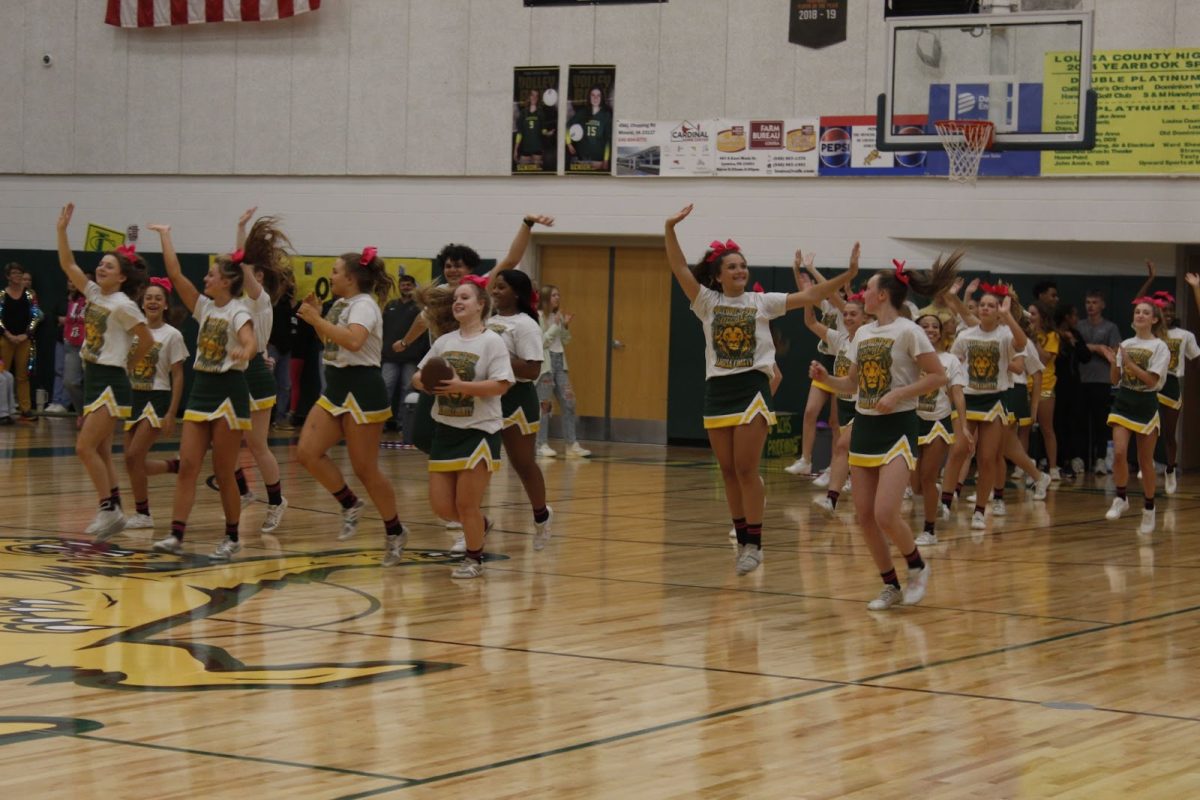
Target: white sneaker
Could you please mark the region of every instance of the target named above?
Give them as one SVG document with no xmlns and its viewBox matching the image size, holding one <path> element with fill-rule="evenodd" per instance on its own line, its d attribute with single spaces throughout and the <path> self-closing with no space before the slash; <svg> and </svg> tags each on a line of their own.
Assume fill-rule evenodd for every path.
<svg viewBox="0 0 1200 800">
<path fill-rule="evenodd" d="M 812 484 L 815 488 L 824 489 L 828 489 L 831 479 L 831 473 L 828 469 L 821 472 L 812 482 Z M 785 471 L 790 470 L 790 467 L 785 469 Z"/>
<path fill-rule="evenodd" d="M 396 535 L 388 535 L 385 533 L 385 544 L 384 546 L 385 554 L 382 564 L 386 567 L 395 566 L 401 563 L 404 549 L 407 542 L 408 534 L 408 530 L 402 525 L 400 534 Z"/>
<path fill-rule="evenodd" d="M 253 491 L 249 491 L 240 495 L 240 503 L 242 508 L 245 508 L 255 502 L 257 498 Z"/>
<path fill-rule="evenodd" d="M 736 542 L 736 530 L 735 526 L 730 528 L 728 536 L 729 540 Z"/>
<path fill-rule="evenodd" d="M 949 506 L 947 506 L 939 501 L 938 508 L 939 508 L 938 515 L 940 520 L 948 520 L 951 516 L 951 510 Z"/>
<path fill-rule="evenodd" d="M 281 502 L 277 505 L 268 505 L 268 511 L 261 528 L 261 532 L 268 533 L 274 531 L 279 525 L 289 504 L 286 498 L 281 498 Z"/>
<path fill-rule="evenodd" d="M 852 486 L 851 480 L 848 476 L 845 482 L 844 482 L 841 494 L 846 494 L 851 492 Z"/>
<path fill-rule="evenodd" d="M 451 577 L 455 579 L 472 579 L 482 577 L 484 569 L 482 562 L 478 562 L 468 558 L 464 558 L 451 572 Z"/>
<path fill-rule="evenodd" d="M 554 449 L 547 444 L 543 444 L 537 448 L 537 456 L 544 458 L 555 458 L 559 455 Z"/>
<path fill-rule="evenodd" d="M 240 542 L 227 537 L 220 543 L 219 543 L 209 558 L 215 561 L 229 561 L 236 553 L 240 552 L 241 548 Z"/>
<path fill-rule="evenodd" d="M 1176 493 L 1177 489 L 1177 472 L 1171 472 L 1166 474 L 1165 479 L 1165 493 L 1168 495 L 1172 495 Z"/>
<path fill-rule="evenodd" d="M 43 409 L 45 413 L 58 414 L 62 414 L 67 413 L 67 409 L 62 404 L 56 403 L 49 404 Z"/>
<path fill-rule="evenodd" d="M 458 521 L 447 521 L 443 524 L 447 530 L 454 530 L 461 531 L 463 528 L 462 523 Z"/>
<path fill-rule="evenodd" d="M 1049 474 L 1052 482 L 1061 482 L 1062 478 L 1061 476 L 1060 469 L 1056 466 L 1049 469 Z"/>
<path fill-rule="evenodd" d="M 761 547 L 751 544 L 746 544 L 741 547 L 739 556 L 736 562 L 735 569 L 738 575 L 745 575 L 757 569 L 763 561 L 763 552 Z"/>
<path fill-rule="evenodd" d="M 915 544 L 923 546 L 934 545 L 938 544 L 936 533 L 931 533 L 923 531 L 915 537 Z"/>
<path fill-rule="evenodd" d="M 548 504 L 545 509 L 549 515 L 545 521 L 541 523 L 535 523 L 535 533 L 533 539 L 533 547 L 535 551 L 542 551 L 552 536 L 551 525 L 553 517 L 553 510 Z"/>
<path fill-rule="evenodd" d="M 126 520 L 124 514 L 118 509 L 111 509 L 98 512 L 93 522 L 85 532 L 94 536 L 94 542 L 104 542 L 124 529 Z"/>
<path fill-rule="evenodd" d="M 975 511 L 972 515 L 972 519 L 969 527 L 973 530 L 986 530 L 986 518 L 984 512 Z"/>
<path fill-rule="evenodd" d="M 1072 471 L 1079 475 L 1085 471 L 1086 466 L 1082 458 L 1078 457 L 1075 457 L 1071 459 L 1070 463 Z"/>
<path fill-rule="evenodd" d="M 1016 467 L 1011 474 L 1012 481 L 1018 481 L 1024 476 L 1024 472 L 1020 467 Z"/>
<path fill-rule="evenodd" d="M 1108 474 L 1108 471 L 1106 467 L 1105 460 L 1101 458 L 1097 458 L 1093 466 L 1093 471 L 1094 475 L 1101 476 Z"/>
<path fill-rule="evenodd" d="M 184 552 L 182 541 L 173 535 L 169 535 L 164 538 L 154 542 L 151 549 L 156 552 L 172 554 L 173 555 L 182 555 Z"/>
<path fill-rule="evenodd" d="M 966 497 L 966 502 L 973 504 L 976 502 L 977 497 L 977 493 L 973 493 Z"/>
<path fill-rule="evenodd" d="M 927 561 L 923 568 L 908 570 L 908 580 L 902 592 L 903 601 L 905 605 L 914 605 L 919 604 L 926 594 L 930 573 L 930 567 Z"/>
<path fill-rule="evenodd" d="M 1033 500 L 1038 501 L 1045 500 L 1047 496 L 1048 490 L 1052 481 L 1052 477 L 1048 473 L 1043 473 L 1034 486 L 1032 497 Z"/>
<path fill-rule="evenodd" d="M 578 442 L 574 442 L 566 449 L 565 453 L 567 458 L 586 458 L 591 456 L 592 452 L 582 447 Z"/>
<path fill-rule="evenodd" d="M 882 590 L 877 598 L 868 604 L 868 609 L 874 611 L 886 610 L 901 603 L 903 599 L 901 590 L 889 584 L 885 584 Z"/>
<path fill-rule="evenodd" d="M 1142 513 L 1141 522 L 1138 529 L 1138 535 L 1150 535 L 1154 533 L 1156 526 L 1156 511 L 1153 509 L 1144 509 Z"/>
<path fill-rule="evenodd" d="M 136 514 L 127 518 L 125 524 L 125 529 L 151 529 L 155 526 L 152 517 L 147 514 Z"/>
<path fill-rule="evenodd" d="M 1143 477 L 1143 472 L 1140 468 L 1137 473 L 1137 479 L 1140 481 Z"/>
<path fill-rule="evenodd" d="M 1005 501 L 1002 499 L 993 499 L 992 504 L 992 510 L 993 516 L 999 517 L 1002 516 L 1006 516 L 1007 513 Z"/>
<path fill-rule="evenodd" d="M 1110 508 L 1106 514 L 1106 520 L 1115 520 L 1120 518 L 1129 508 L 1129 503 L 1127 499 L 1116 497 L 1113 501 Z"/>
<path fill-rule="evenodd" d="M 807 475 L 811 474 L 812 465 L 810 461 L 803 457 L 799 457 L 793 463 L 784 469 L 786 473 L 794 475 Z"/>
<path fill-rule="evenodd" d="M 815 507 L 822 511 L 829 516 L 834 516 L 836 513 L 836 509 L 831 500 L 826 494 L 822 496 L 814 497 L 812 503 Z"/>
<path fill-rule="evenodd" d="M 460 533 L 456 537 L 450 549 L 451 554 L 465 554 L 467 548 L 464 535 Z"/>
<path fill-rule="evenodd" d="M 904 492 L 902 500 L 912 500 L 914 497 L 914 493 L 911 486 L 906 486 Z"/>
<path fill-rule="evenodd" d="M 342 529 L 338 536 L 338 540 L 344 541 L 356 536 L 359 519 L 365 507 L 365 503 L 359 498 L 352 507 L 343 509 L 342 514 Z"/>
</svg>

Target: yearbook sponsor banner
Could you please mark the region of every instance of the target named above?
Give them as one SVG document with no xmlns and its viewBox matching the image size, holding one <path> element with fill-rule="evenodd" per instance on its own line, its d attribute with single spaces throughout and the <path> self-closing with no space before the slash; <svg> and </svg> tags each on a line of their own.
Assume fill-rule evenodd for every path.
<svg viewBox="0 0 1200 800">
<path fill-rule="evenodd" d="M 723 120 L 716 121 L 716 174 L 720 176 L 761 177 L 809 177 L 818 175 L 818 155 L 817 151 L 819 118 Z"/>
<path fill-rule="evenodd" d="M 558 92 L 560 72 L 559 67 L 519 67 L 514 70 L 512 153 L 512 174 L 555 174 L 557 170 L 558 126 Z"/>
<path fill-rule="evenodd" d="M 613 153 L 615 66 L 570 66 L 568 74 L 565 143 L 565 172 L 570 173 L 611 174 Z"/>
<path fill-rule="evenodd" d="M 1048 151 L 1041 154 L 1042 175 L 1139 174 L 1200 174 L 1200 49 L 1163 49 L 1094 51 L 1092 81 L 1098 95 L 1096 149 L 1089 151 Z M 1078 53 L 1046 53 L 1044 72 L 1046 86 L 1044 112 L 1047 120 L 1063 119 L 1067 130 L 1075 130 L 1073 120 L 1077 107 L 1079 70 Z"/>
<path fill-rule="evenodd" d="M 790 0 L 789 42 L 811 48 L 820 48 L 845 41 L 847 37 L 847 12 L 848 0 Z"/>
</svg>

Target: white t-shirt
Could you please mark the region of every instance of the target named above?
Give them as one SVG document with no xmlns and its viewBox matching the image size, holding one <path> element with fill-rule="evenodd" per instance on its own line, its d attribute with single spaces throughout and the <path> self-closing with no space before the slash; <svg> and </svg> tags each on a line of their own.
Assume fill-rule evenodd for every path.
<svg viewBox="0 0 1200 800">
<path fill-rule="evenodd" d="M 496 380 L 514 382 L 509 353 L 499 335 L 487 329 L 466 339 L 458 330 L 448 332 L 439 337 L 419 364 L 422 369 L 430 358 L 438 356 L 446 360 L 454 369 L 459 378 L 464 381 Z M 500 396 L 479 397 L 470 395 L 453 394 L 449 395 L 436 395 L 431 417 L 436 421 L 455 428 L 471 428 L 493 433 L 499 431 L 503 422 Z"/>
<path fill-rule="evenodd" d="M 331 340 L 326 340 L 324 344 L 324 364 L 336 367 L 361 366 L 380 366 L 382 349 L 382 313 L 377 302 L 371 294 L 361 293 L 349 298 L 340 298 L 333 304 L 325 318 L 332 324 L 344 329 L 353 324 L 360 325 L 368 331 L 368 335 L 362 347 L 357 351 L 352 351 L 342 347 Z"/>
<path fill-rule="evenodd" d="M 510 355 L 520 360 L 540 362 L 544 360 L 542 332 L 540 325 L 525 313 L 518 313 L 510 316 L 494 315 L 486 321 L 488 329 L 498 334 L 504 343 Z M 516 382 L 532 382 L 537 379 L 527 379 L 517 377 Z"/>
<path fill-rule="evenodd" d="M 1018 386 L 1025 383 L 1032 390 L 1032 378 L 1038 373 L 1044 371 L 1045 367 L 1040 358 L 1035 340 L 1028 337 L 1024 353 L 1025 371 L 1018 373 L 1011 373 L 1013 377 L 1013 386 Z"/>
<path fill-rule="evenodd" d="M 94 281 L 88 281 L 84 294 L 88 302 L 85 311 L 85 340 L 80 354 L 83 361 L 125 369 L 133 337 L 130 331 L 139 324 L 145 323 L 144 315 L 136 303 L 120 290 L 106 295 Z"/>
<path fill-rule="evenodd" d="M 831 373 L 833 377 L 840 378 L 848 375 L 853 362 L 848 356 L 848 351 L 851 337 L 845 332 L 832 328 L 827 328 L 827 332 L 823 342 L 835 357 Z M 841 400 L 852 401 L 856 398 L 856 393 L 852 392 L 848 394 L 838 393 L 837 397 Z"/>
<path fill-rule="evenodd" d="M 233 361 L 229 356 L 230 350 L 240 346 L 238 333 L 245 324 L 253 322 L 244 302 L 238 299 L 232 299 L 223 306 L 217 306 L 213 300 L 205 295 L 199 295 L 192 313 L 201 327 L 197 339 L 197 349 L 193 366 L 198 372 L 221 373 L 233 370 L 245 371 L 248 361 Z"/>
<path fill-rule="evenodd" d="M 690 309 L 701 320 L 706 344 L 706 379 L 758 370 L 772 377 L 775 364 L 775 350 L 769 327 L 769 321 L 786 313 L 787 294 L 781 293 L 763 293 L 748 291 L 736 297 L 730 297 L 706 287 L 700 287 Z"/>
<path fill-rule="evenodd" d="M 876 322 L 867 323 L 858 329 L 848 348 L 847 357 L 858 366 L 858 389 L 856 401 L 856 413 L 869 415 L 881 415 L 875 408 L 879 399 L 892 390 L 911 385 L 919 379 L 920 369 L 916 360 L 922 354 L 935 352 L 925 332 L 911 320 L 900 317 L 883 326 Z M 917 409 L 918 397 L 911 397 L 897 403 L 892 413 Z"/>
<path fill-rule="evenodd" d="M 917 411 L 918 417 L 927 421 L 935 421 L 947 418 L 953 410 L 953 402 L 951 396 L 951 389 L 955 386 L 965 387 L 967 381 L 965 373 L 961 364 L 956 357 L 947 352 L 940 352 L 938 357 L 947 377 L 947 383 L 933 392 L 919 396 Z"/>
<path fill-rule="evenodd" d="M 1005 391 L 1013 385 L 1012 373 L 1008 369 L 1009 363 L 1019 354 L 1014 347 L 1012 331 L 1005 325 L 999 325 L 991 331 L 985 331 L 978 324 L 958 333 L 950 351 L 961 361 L 967 376 L 967 383 L 963 391 L 968 395 L 991 394 Z"/>
<path fill-rule="evenodd" d="M 274 315 L 274 309 L 269 294 L 263 289 L 256 301 L 244 295 L 239 299 L 245 303 L 253 321 L 257 348 L 258 353 L 265 353 L 272 332 Z"/>
<path fill-rule="evenodd" d="M 1132 361 L 1142 369 L 1158 376 L 1157 382 L 1152 387 L 1142 383 L 1125 371 L 1121 350 L 1117 354 L 1117 366 L 1120 374 L 1119 387 L 1133 391 L 1144 392 L 1156 392 L 1162 388 L 1165 383 L 1171 355 L 1168 345 L 1161 339 L 1157 337 L 1146 339 L 1134 337 L 1122 341 L 1121 346 Z"/>
<path fill-rule="evenodd" d="M 820 322 L 828 328 L 835 330 L 843 334 L 847 333 L 844 322 L 842 312 L 827 299 L 821 301 L 818 307 L 820 314 Z M 818 341 L 817 352 L 827 355 L 836 355 L 836 349 L 826 340 Z"/>
<path fill-rule="evenodd" d="M 1186 360 L 1197 358 L 1200 354 L 1200 347 L 1194 334 L 1187 329 L 1175 327 L 1167 330 L 1168 339 L 1167 343 L 1171 356 L 1169 372 L 1181 380 L 1185 374 Z"/>
<path fill-rule="evenodd" d="M 172 366 L 185 360 L 188 352 L 181 333 L 168 323 L 159 327 L 150 329 L 154 343 L 142 362 L 134 366 L 128 374 L 132 388 L 139 391 L 165 391 L 171 389 L 170 377 Z M 135 335 L 130 350 L 130 355 L 137 347 L 137 338 Z"/>
</svg>

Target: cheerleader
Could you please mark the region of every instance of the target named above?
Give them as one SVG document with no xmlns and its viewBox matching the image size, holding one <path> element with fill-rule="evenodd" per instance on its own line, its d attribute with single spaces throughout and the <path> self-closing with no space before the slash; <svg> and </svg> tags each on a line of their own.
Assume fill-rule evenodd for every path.
<svg viewBox="0 0 1200 800">
<path fill-rule="evenodd" d="M 1166 331 L 1162 308 L 1164 301 L 1151 297 L 1140 297 L 1134 301 L 1133 328 L 1136 336 L 1124 340 L 1115 354 L 1109 349 L 1104 354 L 1111 364 L 1110 375 L 1112 383 L 1119 387 L 1107 422 L 1112 429 L 1113 447 L 1113 478 L 1117 493 L 1105 517 L 1109 520 L 1117 520 L 1130 507 L 1126 494 L 1129 469 L 1127 456 L 1130 438 L 1136 436 L 1136 449 L 1143 482 L 1144 506 L 1138 534 L 1151 535 L 1155 529 L 1155 498 L 1156 476 L 1153 459 L 1160 427 L 1159 403 L 1157 396 L 1165 383 L 1171 358 L 1170 349 L 1165 340 Z"/>
<path fill-rule="evenodd" d="M 310 294 L 297 311 L 324 341 L 325 389 L 305 421 L 298 444 L 297 459 L 342 506 L 342 525 L 339 541 L 354 537 L 365 504 L 351 490 L 338 466 L 330 459 L 327 451 L 344 438 L 354 473 L 362 483 L 384 521 L 384 567 L 400 564 L 408 532 L 399 520 L 393 487 L 377 466 L 383 423 L 391 417 L 391 406 L 382 375 L 382 307 L 395 285 L 375 247 L 367 247 L 360 253 L 345 253 L 335 261 L 330 279 L 331 292 L 337 299 L 323 319 L 317 298 Z"/>
<path fill-rule="evenodd" d="M 243 433 L 250 428 L 249 392 L 244 375 L 246 364 L 256 351 L 253 324 L 249 313 L 239 299 L 244 283 L 241 251 L 215 257 L 205 277 L 203 294 L 184 276 L 174 248 L 169 225 L 157 224 L 147 226 L 161 236 L 164 264 L 177 294 L 198 322 L 197 350 L 193 366 L 193 381 L 185 409 L 178 472 L 170 534 L 152 545 L 155 551 L 182 555 L 187 522 L 194 503 L 198 473 L 209 446 L 225 519 L 225 536 L 211 555 L 212 560 L 229 561 L 240 549 L 239 526 L 241 505 L 234 476 Z"/>
<path fill-rule="evenodd" d="M 537 463 L 536 441 L 540 423 L 540 405 L 536 389 L 536 382 L 541 373 L 543 354 L 542 332 L 538 318 L 537 301 L 529 275 L 514 269 L 496 271 L 487 283 L 495 313 L 488 321 L 488 329 L 499 334 L 509 353 L 514 382 L 500 399 L 503 419 L 501 436 L 505 452 L 521 481 L 531 505 L 535 530 L 533 549 L 543 550 L 551 535 L 552 510 L 547 504 L 544 477 Z"/>
<path fill-rule="evenodd" d="M 937 545 L 936 522 L 939 512 L 937 485 L 938 476 L 950 448 L 969 451 L 973 442 L 965 427 L 966 411 L 963 388 L 966 384 L 966 377 L 957 358 L 946 351 L 943 321 L 939 313 L 927 313 L 918 317 L 916 323 L 926 335 L 935 352 L 946 376 L 946 383 L 934 391 L 920 396 L 917 404 L 919 453 L 917 474 L 919 479 L 918 487 L 924 503 L 924 530 L 914 539 L 917 545 Z M 942 519 L 949 518 L 949 510 L 942 506 L 941 511 Z"/>
<path fill-rule="evenodd" d="M 775 349 L 768 322 L 792 309 L 818 303 L 848 283 L 857 272 L 859 248 L 855 244 L 849 270 L 836 278 L 792 294 L 746 292 L 749 274 L 745 257 L 736 243 L 714 241 L 701 260 L 689 269 L 674 228 L 693 211 L 690 204 L 665 222 L 666 254 L 672 272 L 703 326 L 706 349 L 706 377 L 703 422 L 719 465 L 738 544 L 736 571 L 740 576 L 756 570 L 762 561 L 762 524 L 764 489 L 759 473 L 759 462 L 769 427 L 775 423 L 770 384 L 775 368 Z"/>
<path fill-rule="evenodd" d="M 126 370 L 127 360 L 139 364 L 153 345 L 153 337 L 135 301 L 146 281 L 144 266 L 132 246 L 122 247 L 103 256 L 96 268 L 94 281 L 88 279 L 76 263 L 68 239 L 67 232 L 75 206 L 70 202 L 61 209 L 57 224 L 57 246 L 60 266 L 70 282 L 89 301 L 85 317 L 86 339 L 80 354 L 84 364 L 84 393 L 83 422 L 77 437 L 76 452 L 95 488 L 99 499 L 99 512 L 84 532 L 102 542 L 124 528 L 125 520 L 121 507 L 117 475 L 112 460 L 112 444 L 118 423 L 132 414 L 131 386 Z M 131 350 L 132 336 L 137 336 L 138 345 Z"/>
<path fill-rule="evenodd" d="M 466 275 L 454 291 L 452 309 L 455 328 L 447 331 L 433 342 L 413 380 L 415 388 L 433 393 L 435 400 L 432 410 L 434 424 L 429 463 L 430 478 L 429 491 L 431 507 L 440 518 L 461 522 L 465 538 L 465 559 L 450 572 L 452 578 L 471 579 L 482 577 L 484 537 L 487 525 L 480 504 L 492 472 L 499 468 L 502 420 L 501 397 L 514 382 L 511 357 L 501 337 L 484 325 L 490 303 L 485 279 Z M 441 358 L 452 367 L 456 376 L 433 385 L 424 382 L 423 371 L 431 358 Z"/>
<path fill-rule="evenodd" d="M 935 391 L 946 383 L 946 374 L 927 335 L 901 312 L 910 289 L 926 296 L 937 296 L 950 287 L 963 252 L 957 251 L 943 262 L 940 256 L 928 272 L 906 272 L 903 262 L 895 262 L 895 271 L 880 271 L 870 278 L 864 291 L 864 308 L 875 320 L 859 328 L 846 354 L 852 365 L 845 378 L 831 378 L 824 366 L 814 360 L 809 373 L 842 393 L 857 389 L 855 422 L 852 427 L 849 459 L 857 517 L 863 536 L 884 584 L 879 596 L 868 604 L 868 610 L 885 610 L 901 602 L 911 605 L 921 602 L 927 590 L 930 568 L 923 560 L 912 533 L 901 512 L 901 500 L 916 463 L 919 396 Z M 889 546 L 889 539 L 906 559 L 909 580 L 902 593 Z"/>
<path fill-rule="evenodd" d="M 1190 331 L 1177 325 L 1175 297 L 1168 291 L 1157 291 L 1153 296 L 1164 303 L 1162 308 L 1167 327 L 1166 340 L 1171 356 L 1165 383 L 1158 394 L 1167 461 L 1165 480 L 1165 494 L 1174 495 L 1177 489 L 1177 468 L 1176 464 L 1178 444 L 1176 434 L 1182 401 L 1182 388 L 1187 360 L 1200 357 L 1200 350 L 1195 335 Z M 1190 285 L 1194 279 L 1193 291 L 1200 295 L 1200 276 L 1189 274 L 1185 278 Z"/>
<path fill-rule="evenodd" d="M 179 329 L 165 322 L 165 314 L 173 287 L 170 279 L 154 277 L 142 294 L 142 307 L 153 341 L 151 348 L 141 362 L 132 362 L 129 373 L 132 392 L 133 418 L 125 423 L 124 458 L 136 506 L 136 514 L 126 520 L 125 529 L 151 529 L 155 526 L 150 511 L 148 496 L 148 476 L 178 472 L 179 459 L 147 459 L 148 454 L 161 435 L 173 436 L 184 385 L 183 363 L 189 354 Z"/>
<path fill-rule="evenodd" d="M 851 430 L 854 419 L 855 394 L 836 394 L 836 418 L 841 425 L 831 430 L 835 433 L 829 469 L 824 483 L 829 487 L 825 495 L 814 497 L 813 505 L 830 515 L 834 514 L 850 470 L 848 461 Z M 833 354 L 832 375 L 836 378 L 842 378 L 849 374 L 851 364 L 846 354 L 850 343 L 858 329 L 866 321 L 862 292 L 850 296 L 844 302 L 839 319 L 844 325 L 844 330 L 828 326 L 818 321 L 812 307 L 806 307 L 804 312 L 805 324 Z"/>
</svg>

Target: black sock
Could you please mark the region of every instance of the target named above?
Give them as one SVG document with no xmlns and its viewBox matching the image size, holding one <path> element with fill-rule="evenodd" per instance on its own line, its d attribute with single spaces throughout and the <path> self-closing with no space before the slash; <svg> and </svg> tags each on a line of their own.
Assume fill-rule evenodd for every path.
<svg viewBox="0 0 1200 800">
<path fill-rule="evenodd" d="M 833 508 L 837 509 L 836 508 L 837 503 L 840 496 L 840 492 L 833 490 L 827 491 L 827 496 Z"/>
<path fill-rule="evenodd" d="M 755 546 L 760 549 L 762 545 L 762 523 L 756 524 L 747 524 L 746 529 L 746 544 Z"/>
<path fill-rule="evenodd" d="M 1144 500 L 1144 510 L 1153 511 L 1155 510 L 1155 497 L 1146 497 Z"/>
<path fill-rule="evenodd" d="M 354 493 L 346 484 L 340 489 L 332 494 L 341 505 L 343 509 L 348 509 L 352 507 L 358 502 L 358 498 Z"/>
<path fill-rule="evenodd" d="M 925 563 L 920 554 L 919 549 L 915 544 L 912 552 L 904 555 L 909 570 L 920 569 L 925 568 Z"/>
<path fill-rule="evenodd" d="M 546 522 L 549 518 L 549 510 L 544 506 L 540 509 L 533 509 L 533 519 L 536 524 L 540 524 Z"/>
<path fill-rule="evenodd" d="M 1116 489 L 1116 497 L 1122 500 L 1127 500 L 1126 493 L 1126 486 L 1117 486 Z"/>
<path fill-rule="evenodd" d="M 180 459 L 167 459 L 166 462 L 167 468 L 167 472 L 171 474 L 178 474 L 180 465 Z"/>
<path fill-rule="evenodd" d="M 269 484 L 265 486 L 268 496 L 268 505 L 277 506 L 282 503 L 281 482 L 277 482 L 273 484 Z"/>
<path fill-rule="evenodd" d="M 881 578 L 886 585 L 890 585 L 897 589 L 900 589 L 900 582 L 899 582 L 896 570 L 893 568 L 886 572 L 881 574 Z"/>
<path fill-rule="evenodd" d="M 384 521 L 386 536 L 397 536 L 401 534 L 403 530 L 403 527 L 397 515 L 389 520 Z"/>
<path fill-rule="evenodd" d="M 948 509 L 952 504 L 954 496 L 954 492 L 943 491 L 941 495 L 941 501 L 943 505 Z"/>
<path fill-rule="evenodd" d="M 745 518 L 735 518 L 732 520 L 735 531 L 737 543 L 743 546 L 746 542 L 746 522 Z"/>
<path fill-rule="evenodd" d="M 113 487 L 111 491 L 110 498 L 113 509 L 121 509 L 121 501 L 119 487 Z"/>
<path fill-rule="evenodd" d="M 249 492 L 248 486 L 243 469 L 239 467 L 235 471 L 234 475 L 238 488 L 239 494 L 244 495 Z"/>
<path fill-rule="evenodd" d="M 993 491 L 993 500 L 1003 500 L 1003 488 L 995 488 Z"/>
<path fill-rule="evenodd" d="M 935 521 L 926 521 L 924 524 L 924 532 L 933 535 L 935 532 Z"/>
<path fill-rule="evenodd" d="M 964 486 L 963 482 L 958 482 L 953 493 L 957 496 L 961 496 L 962 490 Z"/>
<path fill-rule="evenodd" d="M 239 541 L 239 530 L 238 532 L 239 522 L 229 522 L 227 521 L 225 525 L 225 534 L 227 538 L 235 542 Z"/>
<path fill-rule="evenodd" d="M 184 539 L 187 523 L 183 521 L 173 520 L 171 524 L 170 532 L 172 536 L 181 541 Z"/>
<path fill-rule="evenodd" d="M 1168 464 L 1166 470 L 1166 474 L 1170 475 L 1175 473 L 1176 469 L 1176 464 Z"/>
<path fill-rule="evenodd" d="M 135 506 L 137 514 L 149 516 L 150 514 L 150 508 L 148 500 L 142 500 L 140 501 L 135 499 Z"/>
<path fill-rule="evenodd" d="M 986 513 L 986 508 L 983 506 L 977 504 L 974 509 L 974 513 L 985 515 Z"/>
<path fill-rule="evenodd" d="M 481 564 L 483 556 L 483 548 L 476 550 L 466 549 L 465 558 Z"/>
</svg>

